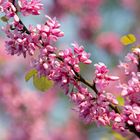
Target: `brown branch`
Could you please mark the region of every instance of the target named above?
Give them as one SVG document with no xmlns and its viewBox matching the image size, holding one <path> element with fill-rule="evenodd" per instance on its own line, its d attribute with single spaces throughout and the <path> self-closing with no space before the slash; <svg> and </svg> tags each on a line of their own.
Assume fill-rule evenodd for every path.
<svg viewBox="0 0 140 140">
<path fill-rule="evenodd" d="M 25 33 L 30 34 L 29 30 L 27 28 L 23 23 L 19 17 L 19 22 L 22 26 L 23 24 L 23 32 L 27 32 Z M 16 14 L 18 17 L 17 13 L 18 11 L 15 4 L 15 0 L 12 0 L 12 3 L 16 9 L 15 15 Z"/>
<path fill-rule="evenodd" d="M 29 30 L 27 28 L 20 19 L 19 22 L 22 26 L 23 24 L 23 32 L 27 32 L 25 33 L 30 34 Z"/>
<path fill-rule="evenodd" d="M 133 133 L 139 138 L 140 138 L 140 132 L 137 131 L 134 125 L 129 125 L 127 122 L 126 124 L 126 128 L 130 130 L 129 131 Z"/>
</svg>

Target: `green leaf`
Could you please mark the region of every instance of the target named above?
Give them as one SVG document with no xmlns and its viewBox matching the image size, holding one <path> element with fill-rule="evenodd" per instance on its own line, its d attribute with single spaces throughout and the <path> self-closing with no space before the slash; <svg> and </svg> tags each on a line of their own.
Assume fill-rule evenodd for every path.
<svg viewBox="0 0 140 140">
<path fill-rule="evenodd" d="M 123 106 L 124 104 L 124 98 L 120 96 L 117 97 L 117 98 L 119 105 Z"/>
<path fill-rule="evenodd" d="M 113 133 L 113 134 L 116 140 L 127 140 L 127 138 L 122 136 L 121 134 L 114 132 Z"/>
<path fill-rule="evenodd" d="M 43 76 L 39 77 L 38 76 L 37 74 L 33 76 L 33 83 L 35 87 L 39 90 L 44 92 L 45 91 L 51 88 L 52 88 L 53 84 L 53 81 L 46 79 L 48 78 Z"/>
<path fill-rule="evenodd" d="M 3 16 L 2 18 L 1 16 L 1 20 L 4 22 L 7 22 L 9 20 L 5 17 L 7 16 Z"/>
<path fill-rule="evenodd" d="M 35 75 L 37 74 L 37 71 L 34 69 L 30 70 L 25 76 L 25 80 L 28 81 Z"/>
</svg>

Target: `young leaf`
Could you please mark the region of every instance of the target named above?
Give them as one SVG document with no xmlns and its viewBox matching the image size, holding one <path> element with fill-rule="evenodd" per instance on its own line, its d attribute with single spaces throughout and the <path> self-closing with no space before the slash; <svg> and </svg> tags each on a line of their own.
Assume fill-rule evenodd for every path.
<svg viewBox="0 0 140 140">
<path fill-rule="evenodd" d="M 127 140 L 127 137 L 124 137 L 120 134 L 116 132 L 114 132 L 112 133 L 115 139 L 118 140 Z"/>
<path fill-rule="evenodd" d="M 125 35 L 121 37 L 121 40 L 120 40 L 123 45 L 128 45 L 132 44 L 136 41 L 136 37 L 132 34 L 127 34 L 129 35 Z"/>
<path fill-rule="evenodd" d="M 118 95 L 117 100 L 120 106 L 123 106 L 124 104 L 124 98 L 120 96 L 119 97 Z"/>
<path fill-rule="evenodd" d="M 25 80 L 28 81 L 35 75 L 37 74 L 37 71 L 34 69 L 30 70 L 25 76 Z"/>
<path fill-rule="evenodd" d="M 7 22 L 9 20 L 5 17 L 7 16 L 3 16 L 2 18 L 1 16 L 1 20 L 4 22 Z"/>
<path fill-rule="evenodd" d="M 45 91 L 49 89 L 53 86 L 53 81 L 49 80 L 45 77 L 44 76 L 38 77 L 37 73 L 36 75 L 33 76 L 33 83 L 35 87 L 39 90 L 44 92 Z"/>
</svg>

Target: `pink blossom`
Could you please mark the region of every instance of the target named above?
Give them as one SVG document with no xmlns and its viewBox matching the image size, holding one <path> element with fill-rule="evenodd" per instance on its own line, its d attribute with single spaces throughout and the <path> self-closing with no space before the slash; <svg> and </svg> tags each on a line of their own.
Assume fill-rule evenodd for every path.
<svg viewBox="0 0 140 140">
<path fill-rule="evenodd" d="M 127 121 L 129 125 L 134 125 L 137 131 L 140 132 L 140 107 L 135 104 L 131 106 L 130 105 L 126 105 L 124 109 L 124 115 L 125 113 L 128 117 L 127 116 Z"/>
<path fill-rule="evenodd" d="M 55 18 L 53 19 L 51 19 L 51 18 L 47 16 L 47 20 L 43 25 L 39 25 L 39 23 L 36 27 L 30 26 L 31 37 L 35 38 L 36 43 L 37 42 L 39 38 L 40 40 L 41 38 L 40 43 L 42 43 L 45 45 L 43 46 L 50 45 L 50 43 L 55 42 L 56 42 L 58 38 L 64 36 L 64 33 L 58 28 L 60 28 L 60 24 L 57 22 Z"/>
<path fill-rule="evenodd" d="M 105 66 L 106 65 L 100 62 L 101 63 L 97 64 L 94 65 L 96 69 L 95 68 L 95 72 L 96 78 L 95 76 L 95 81 L 97 88 L 99 91 L 103 91 L 108 85 L 110 82 L 111 81 L 115 81 L 119 79 L 119 77 L 115 76 L 110 76 L 106 74 L 109 72 L 109 71 L 107 67 Z"/>
<path fill-rule="evenodd" d="M 85 39 L 92 42 L 94 39 L 94 37 L 97 31 L 98 30 L 100 29 L 102 22 L 100 15 L 92 12 L 91 13 L 89 12 L 90 13 L 86 14 L 80 18 L 80 22 L 81 22 L 79 30 L 79 36 L 83 39 Z"/>
<path fill-rule="evenodd" d="M 105 126 L 106 125 L 110 125 L 111 121 L 111 117 L 109 113 L 109 105 L 110 103 L 115 104 L 117 104 L 117 100 L 112 95 L 108 93 L 105 95 L 98 93 L 97 98 L 92 95 L 87 89 L 82 87 L 83 86 L 79 86 L 78 90 L 80 91 L 76 92 L 71 92 L 70 95 L 71 100 L 75 103 L 76 107 L 75 106 L 75 110 L 79 112 L 80 116 L 86 123 L 90 123 L 95 122 L 98 124 L 96 125 L 101 125 Z"/>
<path fill-rule="evenodd" d="M 131 78 L 128 82 L 129 83 L 123 84 L 120 85 L 120 86 L 122 89 L 122 96 L 125 96 L 126 98 L 127 103 L 131 104 L 132 102 L 132 104 L 135 103 L 140 104 L 140 94 L 139 96 L 140 88 L 140 83 L 139 79 L 140 79 L 139 73 L 135 74 L 136 73 L 132 73 L 132 77 Z"/>
<path fill-rule="evenodd" d="M 126 8 L 130 8 L 128 9 L 135 10 L 137 7 L 137 1 L 135 0 L 131 1 L 133 0 L 121 0 L 122 7 L 123 6 Z"/>
<path fill-rule="evenodd" d="M 106 97 L 107 99 L 111 104 L 118 105 L 118 102 L 116 98 L 115 99 L 115 95 L 114 97 L 112 93 L 106 93 Z"/>
<path fill-rule="evenodd" d="M 112 122 L 113 120 L 112 128 L 118 132 L 122 134 L 126 134 L 128 132 L 126 128 L 125 130 L 125 115 L 124 117 L 121 113 L 121 115 L 117 113 L 113 112 L 111 112 L 110 115 Z"/>
<path fill-rule="evenodd" d="M 135 64 L 138 64 L 138 61 L 136 57 L 133 53 L 128 53 L 126 57 L 126 60 L 129 61 L 130 61 Z"/>
<path fill-rule="evenodd" d="M 79 35 L 82 39 L 86 39 L 88 41 L 93 42 L 94 39 L 93 38 L 97 31 L 101 26 L 101 17 L 99 13 L 99 9 L 103 2 L 102 0 L 85 0 L 76 0 L 73 2 L 74 1 L 60 0 L 62 1 L 56 0 L 52 0 L 54 1 L 50 9 L 50 14 L 54 16 L 60 17 L 64 17 L 65 16 L 69 13 L 71 13 L 75 15 L 79 20 L 80 25 L 78 29 L 79 31 Z"/>
<path fill-rule="evenodd" d="M 2 4 L 4 1 L 5 0 L 0 0 L 0 4 Z"/>
<path fill-rule="evenodd" d="M 99 47 L 104 49 L 109 53 L 117 55 L 122 51 L 122 46 L 120 42 L 119 37 L 118 38 L 117 34 L 110 32 L 107 32 L 103 33 L 99 36 L 98 36 L 96 41 Z"/>
<path fill-rule="evenodd" d="M 140 48 L 134 48 L 133 53 L 138 56 L 140 56 Z"/>
<path fill-rule="evenodd" d="M 76 43 L 71 45 L 75 46 L 74 47 L 74 51 L 75 53 L 78 57 L 80 62 L 84 63 L 85 64 L 89 64 L 93 62 L 89 59 L 90 55 L 90 54 L 85 52 L 83 46 L 80 46 Z"/>
<path fill-rule="evenodd" d="M 31 43 L 29 39 L 30 37 L 29 35 L 25 33 L 21 34 L 20 33 L 18 30 L 10 31 L 10 25 L 7 25 L 7 28 L 4 29 L 7 34 L 7 37 L 10 39 L 6 41 L 6 49 L 9 54 L 13 55 L 17 54 L 18 55 L 24 54 L 23 55 L 25 58 L 26 56 L 27 51 L 31 56 L 33 54 L 34 46 L 32 46 L 32 41 Z"/>
<path fill-rule="evenodd" d="M 20 8 L 21 13 L 25 16 L 29 15 L 30 14 L 35 15 L 39 15 L 40 14 L 40 10 L 44 9 L 43 8 L 43 4 L 41 4 L 41 0 L 29 0 L 31 1 L 25 0 L 19 0 L 18 3 L 18 4 Z"/>
<path fill-rule="evenodd" d="M 137 55 L 137 50 L 136 52 L 128 53 L 126 57 L 125 58 L 125 62 L 120 62 L 120 63 L 119 67 L 124 69 L 126 75 L 128 75 L 132 73 L 132 72 L 136 72 L 137 70 L 137 66 L 139 62 L 138 63 L 138 59 L 139 55 Z"/>
<path fill-rule="evenodd" d="M 16 7 L 10 2 L 5 2 L 5 4 L 2 0 L 1 5 L 3 6 L 0 6 L 0 11 L 5 13 L 5 18 L 9 19 L 13 17 L 14 17 L 14 20 L 18 22 L 19 20 L 18 16 L 16 14 Z"/>
<path fill-rule="evenodd" d="M 89 7 L 87 9 L 91 10 L 92 8 L 93 5 L 96 10 L 102 3 L 102 0 L 97 0 L 99 1 L 95 0 L 88 0 L 86 1 L 82 0 L 78 1 L 80 0 L 75 0 L 74 4 L 73 1 L 62 0 L 60 1 L 56 0 L 53 2 L 58 4 L 57 5 L 59 4 L 60 5 L 59 8 L 62 9 L 63 8 L 68 11 L 73 12 L 79 13 L 83 11 L 82 10 L 85 8 L 83 7 Z"/>
</svg>

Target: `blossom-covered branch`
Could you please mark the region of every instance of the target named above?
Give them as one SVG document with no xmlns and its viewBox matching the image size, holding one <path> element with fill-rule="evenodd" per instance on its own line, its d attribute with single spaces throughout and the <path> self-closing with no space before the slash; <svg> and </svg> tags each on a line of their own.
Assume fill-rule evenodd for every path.
<svg viewBox="0 0 140 140">
<path fill-rule="evenodd" d="M 40 0 L 18 0 L 18 2 L 12 1 L 13 2 L 7 1 L 1 1 L 1 5 L 0 10 L 5 14 L 4 17 L 7 21 L 7 25 L 3 30 L 6 34 L 8 39 L 6 41 L 6 49 L 9 54 L 14 55 L 23 55 L 25 58 L 28 54 L 31 58 L 32 62 L 32 67 L 36 69 L 39 77 L 44 76 L 53 81 L 58 85 L 65 90 L 65 93 L 71 100 L 75 105 L 75 109 L 79 114 L 82 119 L 87 123 L 97 122 L 97 125 L 110 126 L 117 131 L 123 134 L 128 132 L 128 130 L 134 133 L 140 138 L 140 94 L 140 75 L 139 71 L 140 61 L 139 62 L 140 54 L 140 49 L 138 48 L 134 49 L 134 51 L 126 56 L 126 62 L 121 62 L 120 67 L 123 67 L 125 69 L 124 74 L 131 76 L 128 82 L 124 84 L 120 83 L 118 86 L 122 89 L 122 95 L 125 101 L 124 106 L 119 106 L 116 97 L 112 93 L 105 91 L 109 84 L 115 81 L 119 81 L 119 77 L 115 76 L 111 76 L 108 74 L 109 70 L 104 63 L 100 62 L 94 65 L 95 67 L 95 77 L 91 83 L 84 79 L 80 73 L 80 63 L 87 64 L 91 64 L 92 62 L 90 59 L 90 54 L 85 51 L 83 46 L 81 46 L 76 43 L 72 43 L 73 49 L 69 48 L 64 50 L 59 50 L 56 46 L 56 41 L 65 34 L 60 30 L 60 25 L 56 19 L 52 19 L 48 16 L 46 16 L 47 20 L 44 24 L 39 24 L 35 26 L 30 25 L 29 28 L 25 27 L 25 26 L 18 16 L 19 11 L 23 16 L 34 15 L 39 15 L 41 10 L 43 9 L 43 5 L 41 4 Z M 129 64 L 133 64 L 137 69 L 131 71 Z M 92 92 L 88 89 L 91 88 Z"/>
</svg>

